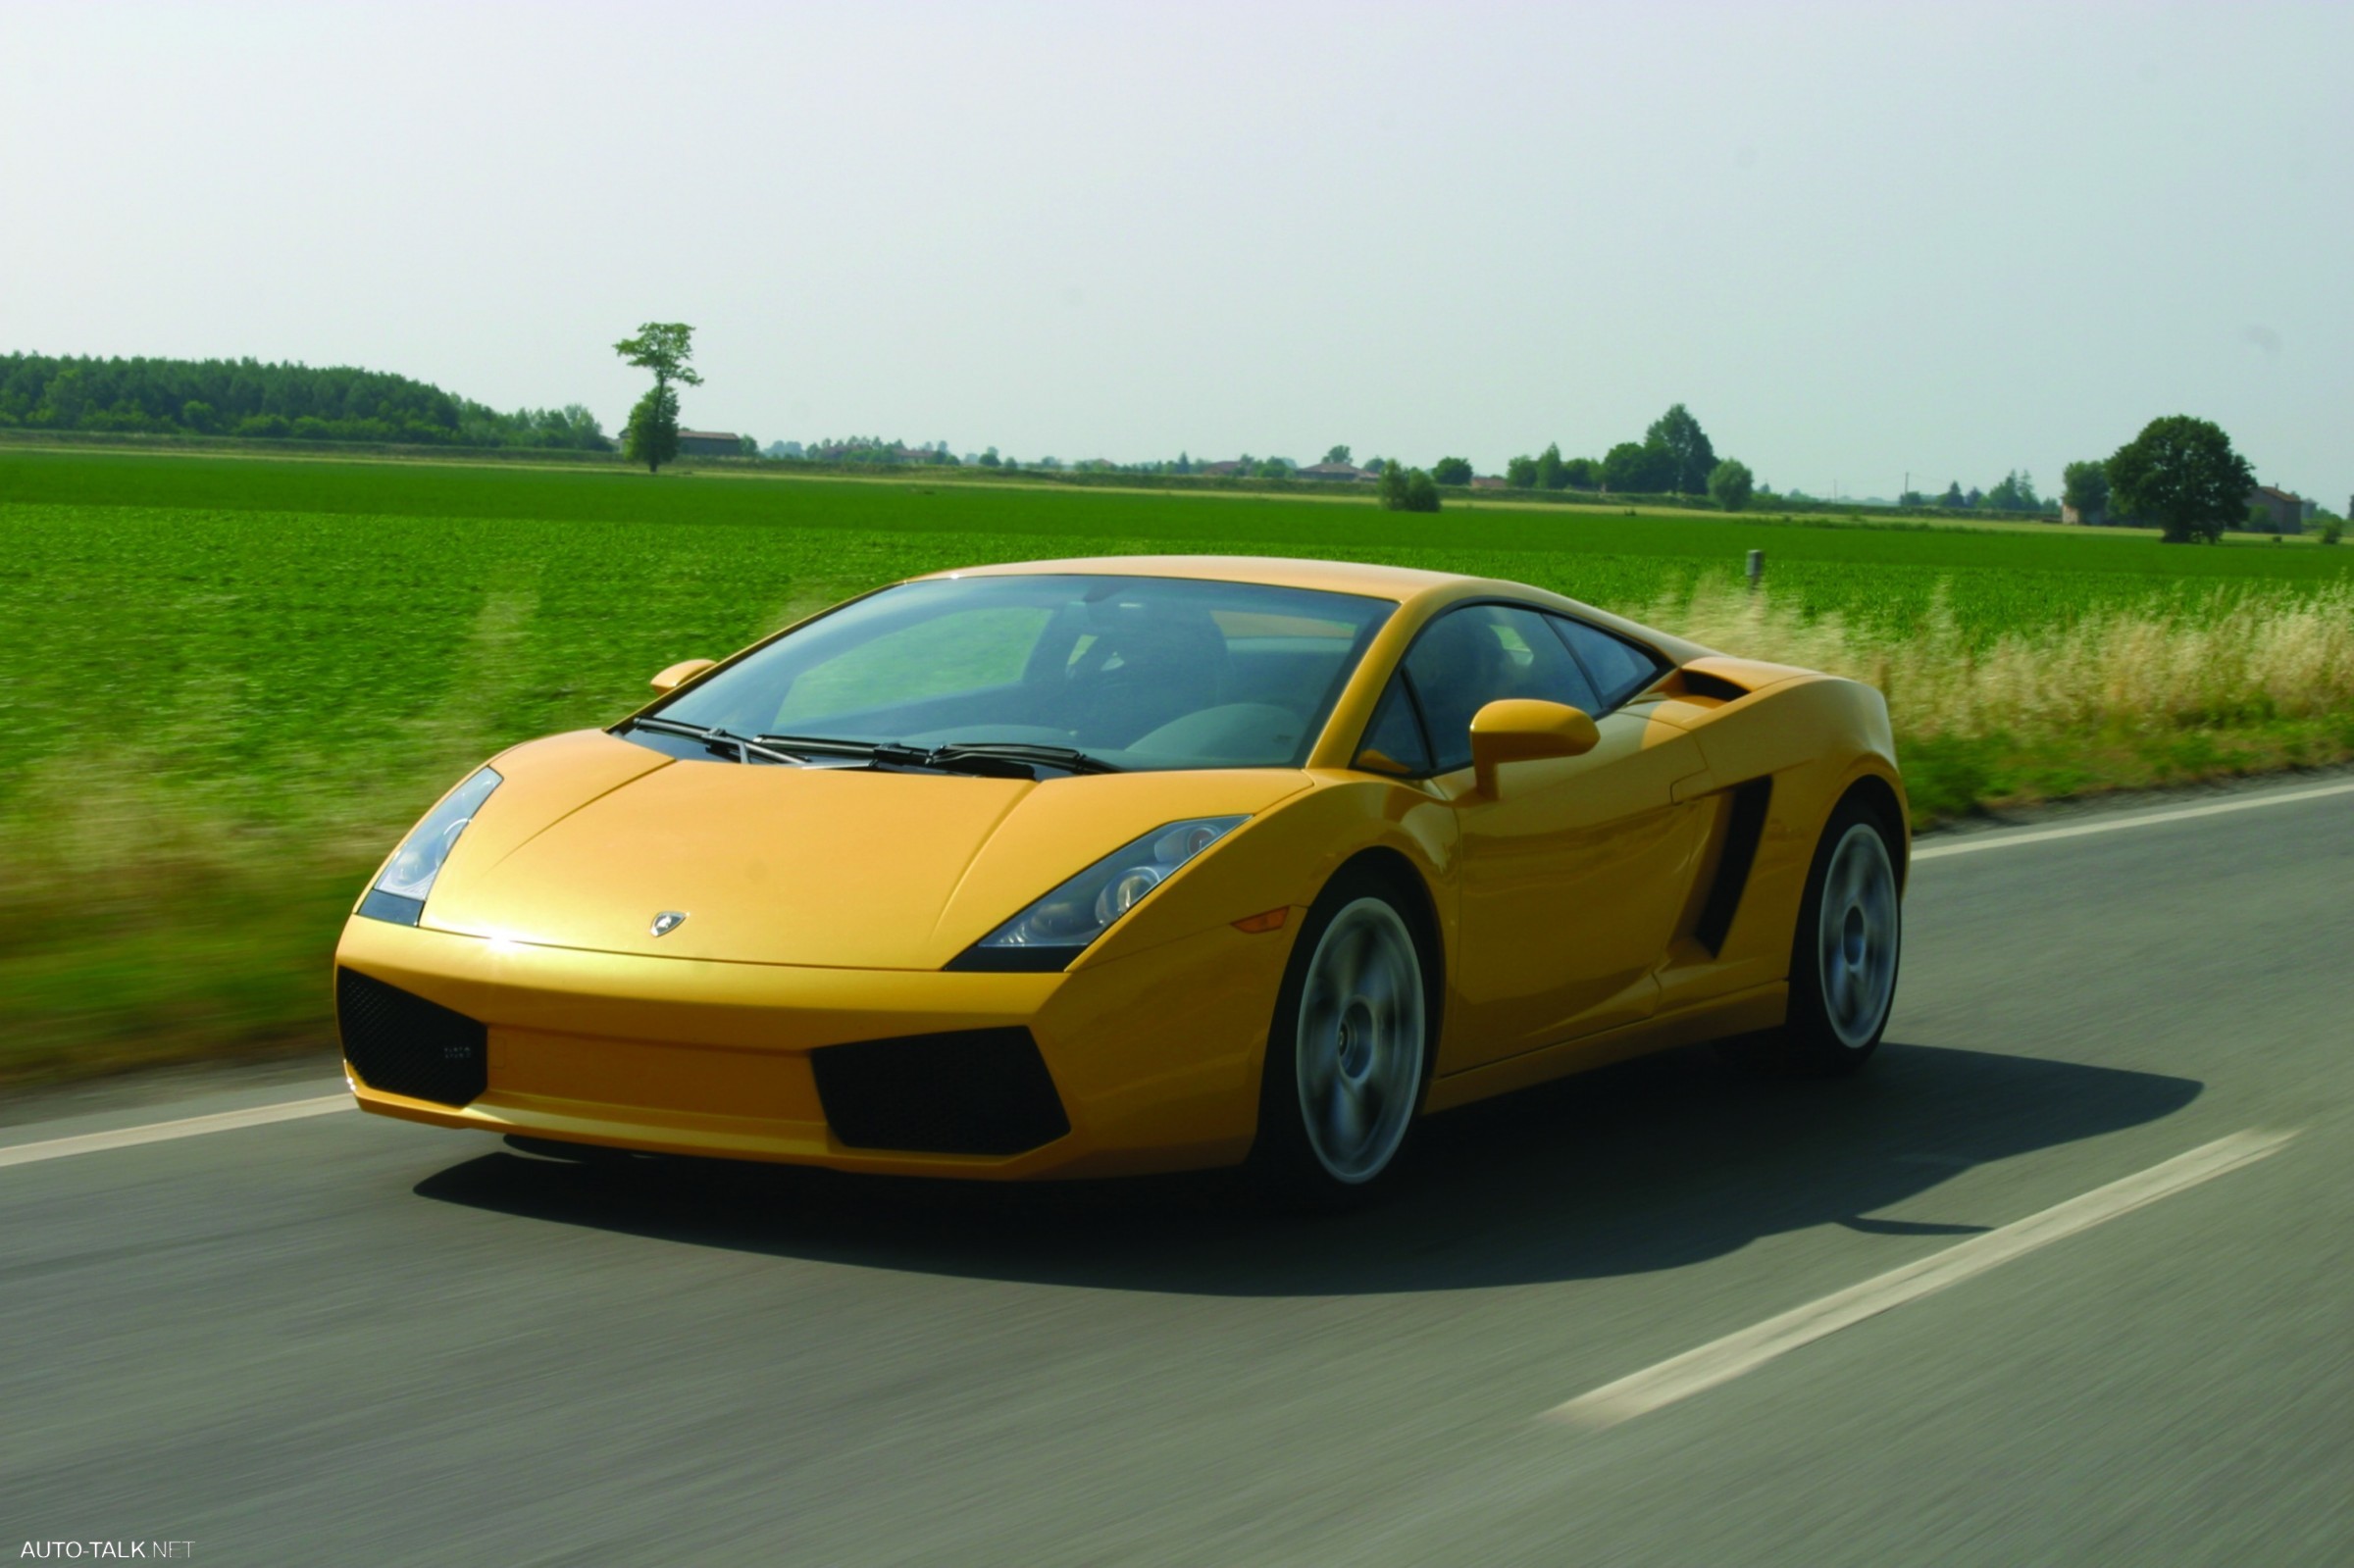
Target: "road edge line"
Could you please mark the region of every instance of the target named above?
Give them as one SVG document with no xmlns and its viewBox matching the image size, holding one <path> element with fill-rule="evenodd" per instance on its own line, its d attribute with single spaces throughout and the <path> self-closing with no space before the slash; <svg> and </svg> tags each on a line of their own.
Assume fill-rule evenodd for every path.
<svg viewBox="0 0 2354 1568">
<path fill-rule="evenodd" d="M 311 1117 L 356 1106 L 348 1091 L 219 1113 L 0 1147 L 0 1168 Z"/>
<path fill-rule="evenodd" d="M 2354 782 L 2302 789 L 2264 793 L 2260 796 L 2173 809 L 2111 820 L 2015 832 L 1992 832 L 1916 847 L 1910 856 L 1913 862 L 2164 824 L 2354 793 Z"/>
</svg>

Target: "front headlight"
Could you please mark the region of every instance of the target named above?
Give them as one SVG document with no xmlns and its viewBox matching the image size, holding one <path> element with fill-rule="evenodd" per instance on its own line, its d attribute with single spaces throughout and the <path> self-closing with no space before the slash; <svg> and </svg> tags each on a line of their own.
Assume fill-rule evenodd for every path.
<svg viewBox="0 0 2354 1568">
<path fill-rule="evenodd" d="M 1050 971 L 1062 969 L 1180 867 L 1247 820 L 1246 815 L 1186 820 L 1165 825 L 1100 861 L 1043 896 L 951 963 L 953 969 Z"/>
<path fill-rule="evenodd" d="M 412 926 L 419 924 L 425 902 L 445 860 L 475 813 L 503 780 L 494 770 L 485 766 L 454 790 L 417 824 L 363 898 L 357 913 L 376 919 Z"/>
</svg>

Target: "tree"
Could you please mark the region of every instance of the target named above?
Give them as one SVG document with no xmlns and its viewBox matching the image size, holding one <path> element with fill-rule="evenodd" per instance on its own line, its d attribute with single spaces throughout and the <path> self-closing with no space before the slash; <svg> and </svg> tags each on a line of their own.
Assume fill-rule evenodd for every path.
<svg viewBox="0 0 2354 1568">
<path fill-rule="evenodd" d="M 1335 444 L 1328 449 L 1321 461 L 1326 464 L 1352 464 L 1351 447 L 1347 444 Z"/>
<path fill-rule="evenodd" d="M 1754 477 L 1746 465 L 1736 460 L 1727 459 L 1715 465 L 1709 476 L 1708 492 L 1719 507 L 1726 512 L 1740 512 L 1748 505 L 1754 486 Z"/>
<path fill-rule="evenodd" d="M 679 446 L 679 403 L 677 393 L 664 384 L 648 390 L 632 410 L 624 431 L 623 452 L 630 461 L 645 463 L 650 474 L 677 457 Z"/>
<path fill-rule="evenodd" d="M 1558 444 L 1552 442 L 1536 460 L 1536 482 L 1538 487 L 1547 490 L 1559 490 L 1566 487 L 1564 465 Z"/>
<path fill-rule="evenodd" d="M 2072 463 L 2064 468 L 2063 502 L 2074 511 L 2081 522 L 2099 523 L 2107 511 L 2111 486 L 2103 464 L 2097 460 Z"/>
<path fill-rule="evenodd" d="M 1002 461 L 997 448 L 993 444 L 983 452 L 979 459 L 979 466 L 990 468 L 997 468 L 1000 466 Z"/>
<path fill-rule="evenodd" d="M 1615 493 L 1661 493 L 1672 487 L 1674 458 L 1666 448 L 1627 441 L 1612 447 L 1603 460 L 1602 469 L 1603 488 Z"/>
<path fill-rule="evenodd" d="M 1965 505 L 1965 499 L 1958 481 L 1950 483 L 1948 489 L 1941 498 L 1939 505 L 1947 509 L 1962 509 Z"/>
<path fill-rule="evenodd" d="M 2216 541 L 2226 527 L 2244 517 L 2255 477 L 2250 466 L 2232 447 L 2228 436 L 2216 424 L 2184 415 L 2154 420 L 2108 460 L 2104 468 L 2114 495 L 2124 510 L 2159 523 L 2166 542 Z"/>
<path fill-rule="evenodd" d="M 1567 460 L 1562 466 L 1562 476 L 1567 487 L 1590 491 L 1601 488 L 1600 465 L 1593 459 L 1581 457 Z"/>
<path fill-rule="evenodd" d="M 1508 463 L 1505 477 L 1508 487 L 1519 489 L 1532 489 L 1536 486 L 1538 478 L 1538 459 L 1525 455 L 1512 457 Z"/>
<path fill-rule="evenodd" d="M 1647 431 L 1645 445 L 1665 450 L 1670 460 L 1665 482 L 1652 487 L 1689 495 L 1702 494 L 1717 462 L 1708 435 L 1682 403 L 1673 404 Z"/>
<path fill-rule="evenodd" d="M 1440 510 L 1440 499 L 1431 475 L 1419 469 L 1408 470 L 1393 459 L 1382 465 L 1378 486 L 1380 503 L 1386 511 L 1436 512 Z"/>
<path fill-rule="evenodd" d="M 1991 509 L 2029 512 L 2042 510 L 2042 503 L 2034 489 L 2030 476 L 2023 471 L 2013 470 L 1985 495 L 1984 504 Z"/>
<path fill-rule="evenodd" d="M 671 384 L 701 385 L 702 378 L 690 364 L 693 328 L 685 323 L 644 323 L 637 335 L 615 343 L 615 352 L 633 366 L 653 372 L 655 388 L 634 408 L 625 437 L 625 452 L 634 461 L 646 461 L 650 473 L 677 455 L 679 399 Z"/>
<path fill-rule="evenodd" d="M 1435 484 L 1460 486 L 1469 485 L 1473 477 L 1472 465 L 1467 459 L 1459 457 L 1443 457 L 1434 464 L 1431 471 L 1431 477 Z"/>
</svg>

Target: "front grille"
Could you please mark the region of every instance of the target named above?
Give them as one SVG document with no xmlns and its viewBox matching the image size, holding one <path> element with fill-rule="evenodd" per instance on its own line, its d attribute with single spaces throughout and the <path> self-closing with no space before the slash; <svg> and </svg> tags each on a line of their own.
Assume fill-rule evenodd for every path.
<svg viewBox="0 0 2354 1568">
<path fill-rule="evenodd" d="M 352 970 L 339 968 L 336 977 L 337 1018 L 345 1059 L 363 1082 L 380 1090 L 454 1106 L 470 1102 L 486 1089 L 486 1030 L 483 1024 L 436 1003 Z"/>
<path fill-rule="evenodd" d="M 836 1138 L 849 1147 L 913 1151 L 1005 1155 L 1034 1148 L 1068 1134 L 1069 1123 L 1043 1057 L 1027 1029 L 1009 1027 L 907 1037 L 823 1047 L 811 1052 L 812 1068 L 826 1118 Z"/>
</svg>

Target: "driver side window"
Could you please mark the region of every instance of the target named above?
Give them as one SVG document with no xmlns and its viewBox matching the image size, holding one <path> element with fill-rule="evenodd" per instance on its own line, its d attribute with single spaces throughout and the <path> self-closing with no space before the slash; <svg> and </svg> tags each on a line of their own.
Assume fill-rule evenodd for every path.
<svg viewBox="0 0 2354 1568">
<path fill-rule="evenodd" d="M 1575 706 L 1593 715 L 1601 706 L 1593 685 L 1540 613 L 1509 605 L 1476 604 L 1447 612 L 1422 631 L 1403 664 L 1428 727 L 1435 772 L 1453 771 L 1470 765 L 1469 727 L 1472 718 L 1486 703 L 1507 698 L 1533 698 Z"/>
</svg>

